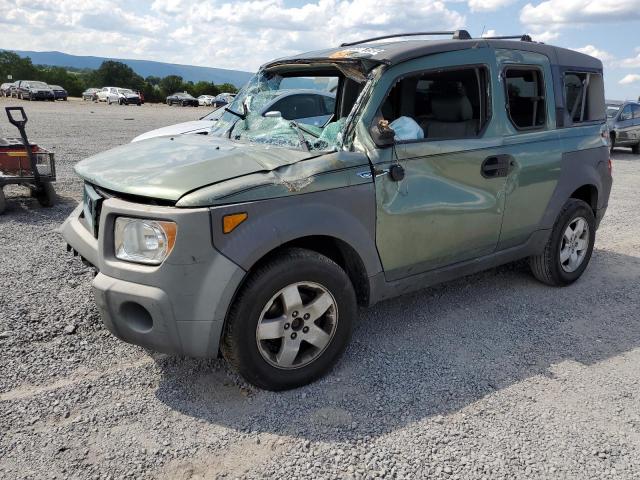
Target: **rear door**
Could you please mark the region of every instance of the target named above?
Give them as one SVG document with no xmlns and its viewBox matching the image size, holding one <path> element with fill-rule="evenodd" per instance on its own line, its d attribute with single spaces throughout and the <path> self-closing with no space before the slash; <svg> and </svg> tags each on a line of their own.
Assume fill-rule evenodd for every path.
<svg viewBox="0 0 640 480">
<path fill-rule="evenodd" d="M 555 189 L 559 175 L 562 157 L 563 145 L 556 129 L 553 83 L 549 59 L 545 55 L 524 51 L 497 49 L 496 54 L 501 84 L 496 96 L 499 104 L 496 108 L 496 114 L 502 118 L 500 123 L 504 140 L 502 152 L 511 160 L 506 187 L 506 203 L 498 250 L 524 244 L 539 226 L 547 206 Z"/>
</svg>

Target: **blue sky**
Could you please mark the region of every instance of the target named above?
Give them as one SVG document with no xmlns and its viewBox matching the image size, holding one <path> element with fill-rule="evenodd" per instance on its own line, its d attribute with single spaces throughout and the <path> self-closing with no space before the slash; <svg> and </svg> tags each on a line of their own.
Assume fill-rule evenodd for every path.
<svg viewBox="0 0 640 480">
<path fill-rule="evenodd" d="M 473 36 L 480 36 L 482 32 L 502 35 L 529 33 L 537 40 L 579 50 L 599 57 L 604 62 L 607 97 L 613 99 L 638 98 L 640 94 L 640 0 L 384 0 L 245 0 L 236 2 L 208 0 L 0 0 L 0 48 L 27 50 L 57 50 L 75 54 L 144 59 L 254 71 L 261 63 L 276 57 L 325 47 L 353 39 L 398 32 L 467 28 Z"/>
</svg>

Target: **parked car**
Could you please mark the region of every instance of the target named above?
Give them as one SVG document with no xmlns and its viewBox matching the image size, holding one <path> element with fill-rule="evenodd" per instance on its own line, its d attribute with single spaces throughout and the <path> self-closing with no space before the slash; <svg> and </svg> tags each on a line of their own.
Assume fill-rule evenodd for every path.
<svg viewBox="0 0 640 480">
<path fill-rule="evenodd" d="M 175 105 L 186 106 L 192 106 L 196 107 L 199 106 L 199 101 L 188 93 L 186 92 L 178 92 L 167 97 L 166 100 L 167 105 L 171 106 Z"/>
<path fill-rule="evenodd" d="M 224 112 L 224 108 L 218 108 L 201 118 L 201 119 L 168 126 L 146 132 L 136 137 L 131 141 L 134 142 L 162 136 L 172 135 L 193 134 L 208 134 L 211 129 L 215 127 L 215 124 Z"/>
<path fill-rule="evenodd" d="M 15 87 L 12 91 L 12 95 L 23 100 L 46 100 L 55 101 L 55 95 L 50 86 L 43 82 L 39 81 L 27 81 L 21 80 L 15 83 Z"/>
<path fill-rule="evenodd" d="M 335 94 L 321 91 L 288 89 L 264 93 L 253 99 L 253 103 L 259 106 L 259 114 L 265 116 L 269 111 L 272 115 L 279 111 L 284 120 L 294 120 L 300 124 L 319 126 L 323 126 L 331 117 L 335 108 Z M 133 142 L 155 137 L 168 135 L 197 134 L 207 133 L 215 127 L 215 123 L 225 111 L 223 106 L 198 120 L 180 123 L 150 131 L 140 135 L 132 140 Z"/>
<path fill-rule="evenodd" d="M 66 101 L 68 96 L 68 94 L 66 90 L 62 87 L 57 85 L 50 85 L 50 88 L 53 90 L 54 96 L 56 100 L 60 99 Z"/>
<path fill-rule="evenodd" d="M 117 87 L 103 87 L 103 88 L 97 91 L 96 93 L 97 101 L 100 102 L 107 102 L 107 99 L 110 94 L 117 95 Z"/>
<path fill-rule="evenodd" d="M 98 101 L 98 98 L 97 93 L 101 90 L 97 88 L 89 88 L 83 92 L 82 95 L 82 100 L 87 101 Z"/>
<path fill-rule="evenodd" d="M 607 119 L 610 135 L 610 143 L 612 152 L 615 147 L 630 147 L 635 155 L 640 153 L 640 103 L 632 101 L 624 102 L 611 102 L 607 103 Z"/>
<path fill-rule="evenodd" d="M 234 100 L 235 94 L 227 93 L 221 93 L 214 98 L 211 104 L 212 106 L 217 107 L 223 106 L 229 104 Z"/>
<path fill-rule="evenodd" d="M 201 96 L 197 97 L 199 105 L 202 106 L 211 106 L 213 101 L 215 97 L 210 95 L 199 95 Z"/>
<path fill-rule="evenodd" d="M 472 39 L 466 31 L 457 31 L 449 41 L 373 39 L 266 63 L 222 114 L 209 134 L 165 136 L 128 144 L 78 162 L 74 170 L 84 181 L 84 200 L 60 228 L 71 249 L 98 269 L 92 286 L 105 326 L 122 340 L 168 353 L 201 357 L 223 356 L 249 383 L 276 391 L 306 384 L 327 373 L 347 347 L 358 307 L 526 257 L 534 276 L 546 285 L 565 286 L 578 280 L 590 261 L 597 229 L 607 209 L 612 182 L 601 61 L 585 54 L 529 40 Z M 293 86 L 293 80 L 309 79 L 320 90 L 337 85 L 333 115 L 322 127 L 284 119 L 286 108 L 263 115 L 261 102 Z"/>
<path fill-rule="evenodd" d="M 103 101 L 110 105 L 112 104 L 127 105 L 141 105 L 141 99 L 135 92 L 130 89 L 115 87 L 105 87 L 97 92 L 98 101 Z"/>
<path fill-rule="evenodd" d="M 11 88 L 14 84 L 13 82 L 9 82 L 7 83 L 2 83 L 0 86 L 0 96 L 7 97 L 9 97 Z"/>
</svg>

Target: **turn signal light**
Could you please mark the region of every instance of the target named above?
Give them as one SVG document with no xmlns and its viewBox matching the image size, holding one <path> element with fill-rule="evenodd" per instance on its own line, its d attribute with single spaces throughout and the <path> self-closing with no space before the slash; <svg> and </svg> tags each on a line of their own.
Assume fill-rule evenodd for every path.
<svg viewBox="0 0 640 480">
<path fill-rule="evenodd" d="M 245 212 L 241 213 L 237 213 L 223 216 L 223 233 L 226 234 L 231 233 L 234 229 L 248 218 L 248 214 Z"/>
</svg>

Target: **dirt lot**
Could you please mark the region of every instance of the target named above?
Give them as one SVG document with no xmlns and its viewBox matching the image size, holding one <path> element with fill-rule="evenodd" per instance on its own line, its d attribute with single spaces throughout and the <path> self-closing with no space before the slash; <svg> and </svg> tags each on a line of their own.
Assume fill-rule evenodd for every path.
<svg viewBox="0 0 640 480">
<path fill-rule="evenodd" d="M 73 165 L 86 156 L 123 143 L 149 129 L 199 117 L 209 110 L 160 106 L 120 107 L 70 101 L 56 104 L 20 102 L 30 116 L 28 131 L 33 140 L 57 152 L 60 205 L 46 210 L 20 191 L 9 188 L 9 209 L 0 219 L 0 478 L 317 478 L 640 478 L 640 198 L 640 158 L 623 149 L 615 154 L 614 185 L 609 210 L 599 231 L 592 262 L 580 282 L 561 290 L 537 284 L 523 263 L 506 266 L 361 310 L 351 346 L 338 366 L 327 378 L 307 387 L 279 394 L 253 390 L 229 371 L 222 360 L 200 361 L 156 354 L 119 342 L 102 327 L 89 290 L 92 274 L 66 253 L 56 229 L 79 200 L 81 184 L 72 174 Z M 0 137 L 14 133 L 0 118 Z"/>
</svg>

